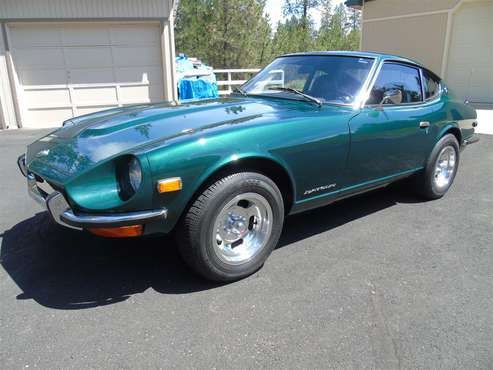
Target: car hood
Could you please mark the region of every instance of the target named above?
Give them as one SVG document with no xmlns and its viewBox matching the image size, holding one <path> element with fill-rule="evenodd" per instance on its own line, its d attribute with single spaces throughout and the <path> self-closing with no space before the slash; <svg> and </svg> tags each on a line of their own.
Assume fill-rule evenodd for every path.
<svg viewBox="0 0 493 370">
<path fill-rule="evenodd" d="M 144 146 L 155 143 L 164 144 L 166 140 L 235 124 L 243 124 L 263 116 L 274 115 L 302 106 L 306 109 L 314 109 L 309 104 L 277 99 L 227 97 L 219 99 L 200 101 L 177 105 L 166 103 L 139 105 L 109 110 L 79 117 L 66 121 L 65 126 L 44 137 L 28 146 L 27 157 L 28 168 L 35 173 L 44 174 L 57 182 L 87 170 L 101 162 L 118 155 L 134 151 Z"/>
</svg>

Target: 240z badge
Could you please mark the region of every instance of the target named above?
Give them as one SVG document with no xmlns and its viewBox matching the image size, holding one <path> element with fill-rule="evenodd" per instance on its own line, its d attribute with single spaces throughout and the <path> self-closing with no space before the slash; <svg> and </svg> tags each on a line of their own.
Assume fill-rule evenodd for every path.
<svg viewBox="0 0 493 370">
<path fill-rule="evenodd" d="M 305 191 L 304 194 L 305 195 L 310 195 L 310 194 L 334 188 L 338 185 L 334 183 L 335 184 L 330 184 L 321 186 L 311 189 Z"/>
</svg>

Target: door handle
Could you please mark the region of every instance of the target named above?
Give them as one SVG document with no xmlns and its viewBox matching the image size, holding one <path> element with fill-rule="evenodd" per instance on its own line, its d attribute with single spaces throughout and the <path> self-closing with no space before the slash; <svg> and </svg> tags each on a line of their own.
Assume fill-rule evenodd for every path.
<svg viewBox="0 0 493 370">
<path fill-rule="evenodd" d="M 423 121 L 419 123 L 419 127 L 422 129 L 425 129 L 430 127 L 430 122 L 426 121 Z"/>
</svg>

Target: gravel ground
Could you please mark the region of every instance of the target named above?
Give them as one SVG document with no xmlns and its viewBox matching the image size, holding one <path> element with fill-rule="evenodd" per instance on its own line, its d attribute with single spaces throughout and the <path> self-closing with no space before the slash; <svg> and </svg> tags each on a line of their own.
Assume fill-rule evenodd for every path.
<svg viewBox="0 0 493 370">
<path fill-rule="evenodd" d="M 181 263 L 171 239 L 107 240 L 60 228 L 26 195 L 25 182 L 16 169 L 15 159 L 41 131 L 0 131 L 1 196 L 0 219 L 1 264 L 0 273 L 0 365 L 2 369 L 35 368 L 47 369 L 94 368 L 216 368 L 239 369 L 253 368 L 458 369 L 493 369 L 493 136 L 482 136 L 481 141 L 464 151 L 455 184 L 446 197 L 438 201 L 422 202 L 401 186 L 387 188 L 288 219 L 278 248 L 259 272 L 242 281 L 227 285 L 211 284 L 196 277 Z"/>
</svg>

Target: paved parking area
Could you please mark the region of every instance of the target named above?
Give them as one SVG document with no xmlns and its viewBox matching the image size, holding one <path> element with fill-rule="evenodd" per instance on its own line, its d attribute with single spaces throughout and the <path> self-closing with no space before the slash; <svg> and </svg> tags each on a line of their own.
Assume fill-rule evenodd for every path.
<svg viewBox="0 0 493 370">
<path fill-rule="evenodd" d="M 59 228 L 27 197 L 24 180 L 16 170 L 15 160 L 26 144 L 41 135 L 39 131 L 0 132 L 1 203 L 0 216 L 1 265 L 0 270 L 0 365 L 2 369 L 35 368 L 47 369 L 90 368 L 217 368 L 240 369 L 255 368 L 484 369 L 493 367 L 493 136 L 482 136 L 481 141 L 464 151 L 456 182 L 447 196 L 439 201 L 422 202 L 402 187 L 392 187 L 289 218 L 279 247 L 260 271 L 247 279 L 230 285 L 215 285 L 196 278 L 182 265 L 171 239 L 107 240 Z"/>
</svg>

